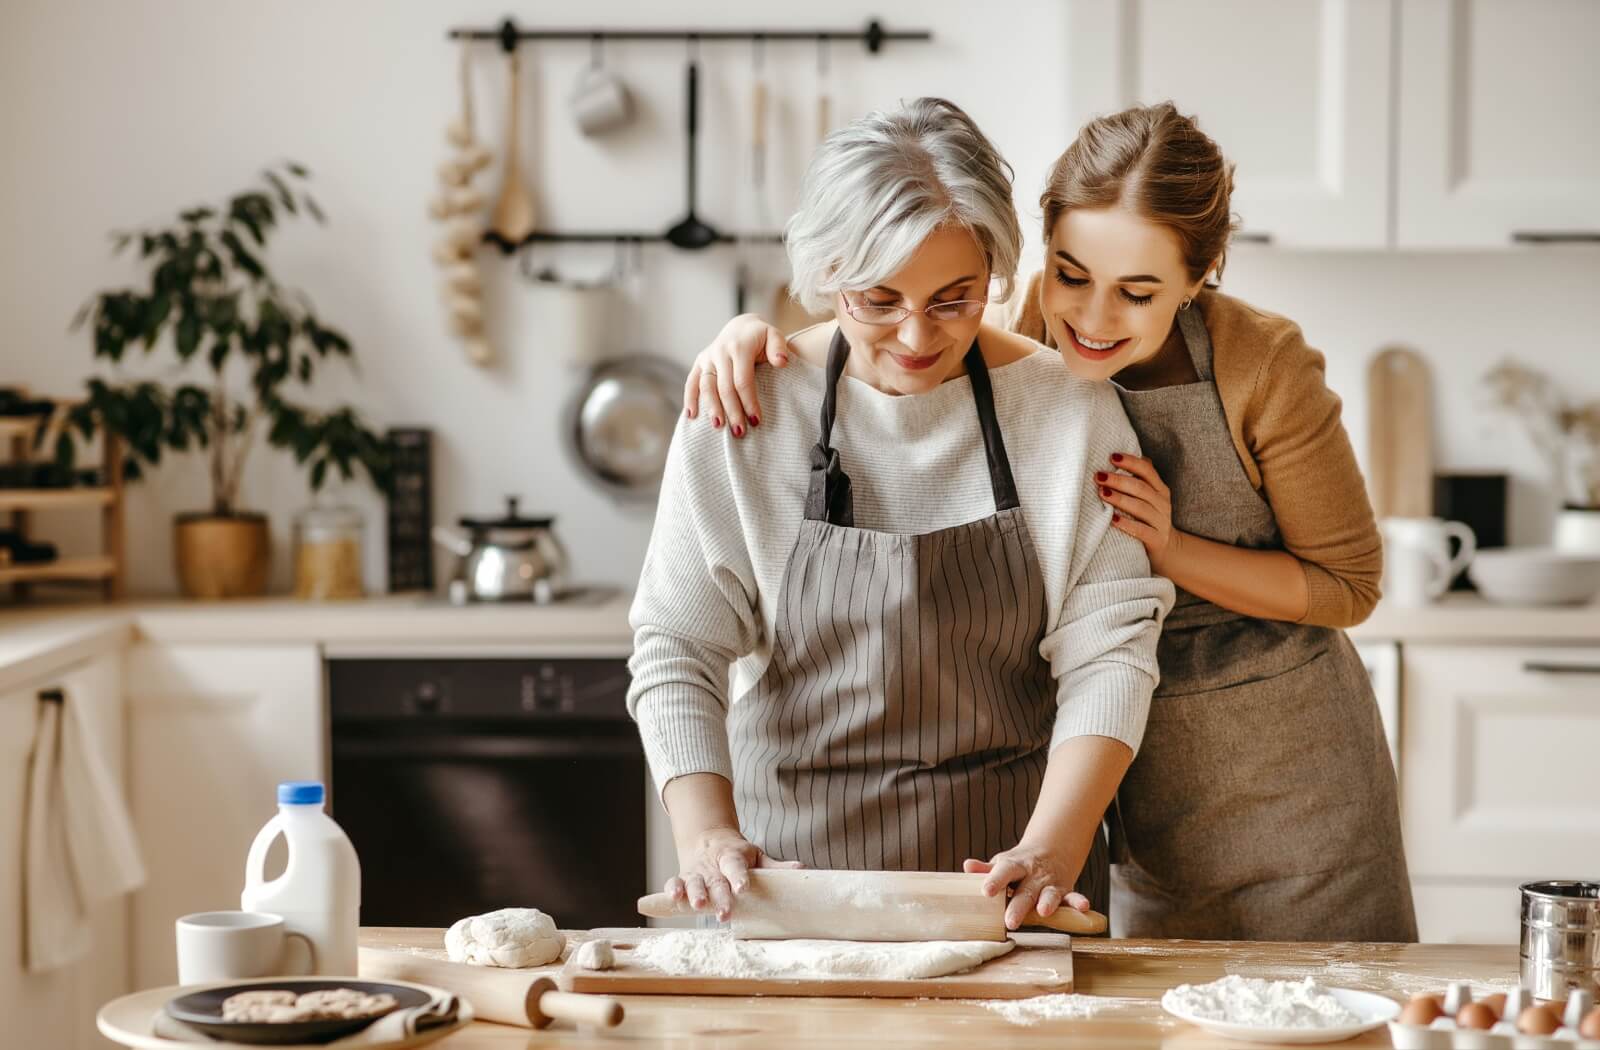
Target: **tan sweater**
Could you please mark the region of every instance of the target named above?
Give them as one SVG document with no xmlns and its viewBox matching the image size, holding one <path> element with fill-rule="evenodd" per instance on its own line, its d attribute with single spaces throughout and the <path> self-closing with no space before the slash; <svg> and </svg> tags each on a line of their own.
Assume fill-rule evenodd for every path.
<svg viewBox="0 0 1600 1050">
<path fill-rule="evenodd" d="M 1333 627 L 1349 627 L 1367 618 L 1379 598 L 1383 548 L 1363 479 L 1341 419 L 1341 401 L 1325 384 L 1324 355 L 1308 346 L 1297 323 L 1208 288 L 1196 299 L 1212 341 L 1214 378 L 1234 444 L 1250 482 L 1263 493 L 1273 511 L 1287 551 L 1300 560 L 1306 576 L 1310 602 L 1302 623 Z M 1042 274 L 1035 273 L 1001 318 L 1008 328 L 1054 347 L 1038 306 Z M 1182 479 L 1166 478 L 1170 486 L 1181 486 Z"/>
</svg>

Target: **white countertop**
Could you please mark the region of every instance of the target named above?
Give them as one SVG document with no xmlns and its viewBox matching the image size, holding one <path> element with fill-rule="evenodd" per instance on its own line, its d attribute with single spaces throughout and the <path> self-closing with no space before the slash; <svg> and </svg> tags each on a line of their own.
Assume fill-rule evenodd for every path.
<svg viewBox="0 0 1600 1050">
<path fill-rule="evenodd" d="M 115 603 L 24 606 L 0 612 L 0 691 L 106 650 L 138 639 L 173 644 L 263 645 L 305 643 L 323 645 L 331 654 L 405 654 L 626 656 L 632 649 L 632 632 L 626 621 L 630 595 L 618 593 L 557 605 L 508 604 L 455 607 L 440 599 L 403 596 L 332 602 L 308 602 L 285 597 L 235 601 L 131 600 Z"/>
<path fill-rule="evenodd" d="M 1452 594 L 1438 602 L 1422 608 L 1396 608 L 1382 602 L 1367 621 L 1348 632 L 1357 641 L 1393 640 L 1404 643 L 1600 645 L 1600 602 L 1579 606 L 1547 606 L 1535 607 L 1496 605 L 1471 592 Z"/>
<path fill-rule="evenodd" d="M 288 598 L 211 602 L 172 599 L 17 607 L 0 613 L 0 691 L 138 638 L 173 644 L 319 644 L 335 655 L 394 654 L 627 656 L 633 637 L 627 623 L 628 594 L 619 593 L 564 605 L 540 606 L 525 604 L 454 607 L 439 599 L 402 596 L 335 602 L 307 602 Z M 1600 645 L 1600 603 L 1579 607 L 1499 607 L 1467 593 L 1421 609 L 1397 609 L 1381 604 L 1368 621 L 1349 632 L 1358 641 L 1453 644 Z"/>
</svg>

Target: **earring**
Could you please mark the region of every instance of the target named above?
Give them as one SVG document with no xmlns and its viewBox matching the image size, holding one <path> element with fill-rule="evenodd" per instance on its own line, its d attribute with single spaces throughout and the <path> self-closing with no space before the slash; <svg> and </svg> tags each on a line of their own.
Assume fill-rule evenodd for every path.
<svg viewBox="0 0 1600 1050">
<path fill-rule="evenodd" d="M 1191 305 L 1193 301 L 1192 297 L 1185 297 L 1180 303 L 1178 310 L 1187 310 Z"/>
</svg>

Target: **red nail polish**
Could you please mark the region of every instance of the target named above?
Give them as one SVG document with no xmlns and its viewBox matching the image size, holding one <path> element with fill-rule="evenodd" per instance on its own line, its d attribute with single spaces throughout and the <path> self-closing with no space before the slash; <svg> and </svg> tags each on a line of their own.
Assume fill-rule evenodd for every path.
<svg viewBox="0 0 1600 1050">
<path fill-rule="evenodd" d="M 732 427 L 732 432 L 735 437 L 742 437 L 744 433 L 744 428 L 737 424 Z"/>
<path fill-rule="evenodd" d="M 751 416 L 749 420 L 751 427 L 759 427 L 760 423 L 759 417 L 755 416 Z"/>
<path fill-rule="evenodd" d="M 1115 453 L 1110 456 L 1112 463 L 1121 463 L 1123 456 L 1119 453 Z"/>
<path fill-rule="evenodd" d="M 1119 523 L 1121 520 L 1120 515 L 1114 513 L 1112 519 L 1111 519 L 1113 524 Z"/>
<path fill-rule="evenodd" d="M 713 426 L 717 428 L 721 428 L 723 424 L 722 418 L 718 417 L 713 417 Z"/>
<path fill-rule="evenodd" d="M 1108 475 L 1104 472 L 1097 472 L 1095 475 L 1095 481 L 1098 483 L 1103 483 L 1108 480 Z"/>
<path fill-rule="evenodd" d="M 1102 487 L 1101 492 L 1102 496 L 1109 497 L 1112 495 L 1112 490 L 1108 487 Z"/>
</svg>

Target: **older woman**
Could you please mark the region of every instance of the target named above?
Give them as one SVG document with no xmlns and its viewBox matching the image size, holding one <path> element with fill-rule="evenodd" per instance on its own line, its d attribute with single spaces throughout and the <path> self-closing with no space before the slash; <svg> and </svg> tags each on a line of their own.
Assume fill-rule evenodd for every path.
<svg viewBox="0 0 1600 1050">
<path fill-rule="evenodd" d="M 1077 379 L 1029 338 L 979 327 L 993 274 L 1008 292 L 1021 244 L 1008 167 L 966 115 L 948 102 L 923 98 L 894 113 L 871 115 L 830 136 L 814 157 L 786 237 L 801 301 L 836 318 L 796 338 L 826 358 L 826 367 L 762 371 L 759 396 L 776 411 L 760 442 L 727 443 L 717 430 L 681 423 L 669 457 L 654 531 L 630 619 L 636 633 L 629 701 L 672 824 L 681 866 L 666 891 L 726 917 L 752 866 L 795 863 L 827 868 L 983 871 L 1016 890 L 1005 917 L 1013 929 L 1034 912 L 1107 905 L 1108 867 L 1099 823 L 1140 741 L 1156 676 L 1156 639 L 1174 590 L 1151 573 L 1142 545 L 1116 529 L 1091 480 L 1094 466 L 1135 440 L 1113 390 Z M 1071 538 L 1038 549 L 1032 535 Z"/>
</svg>

